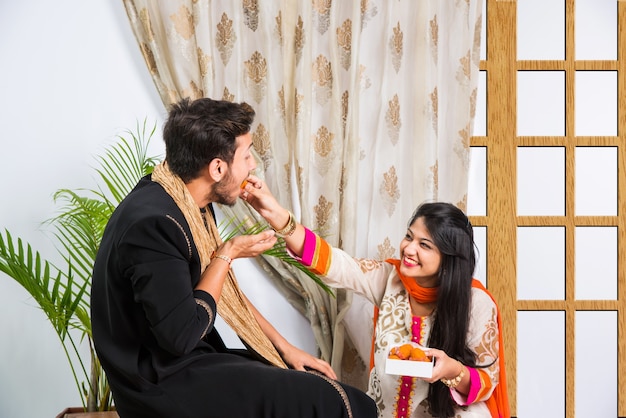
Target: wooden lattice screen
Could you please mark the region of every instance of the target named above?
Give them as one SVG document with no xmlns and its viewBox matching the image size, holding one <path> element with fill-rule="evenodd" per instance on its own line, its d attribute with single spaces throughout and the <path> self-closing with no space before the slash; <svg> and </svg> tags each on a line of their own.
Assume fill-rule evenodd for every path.
<svg viewBox="0 0 626 418">
<path fill-rule="evenodd" d="M 575 0 L 565 0 L 565 60 L 522 61 L 517 59 L 517 28 L 516 24 L 517 2 L 513 0 L 486 0 L 486 37 L 483 41 L 483 48 L 487 48 L 486 58 L 480 62 L 480 69 L 487 73 L 487 136 L 476 136 L 471 139 L 472 147 L 486 147 L 487 163 L 487 191 L 486 216 L 471 216 L 474 226 L 485 227 L 487 232 L 487 271 L 488 287 L 499 301 L 505 325 L 505 337 L 509 394 L 513 416 L 517 415 L 517 319 L 519 311 L 563 311 L 565 316 L 565 380 L 566 384 L 565 417 L 575 418 L 575 316 L 577 311 L 616 311 L 618 324 L 618 383 L 618 416 L 626 417 L 626 345 L 626 222 L 624 215 L 626 211 L 626 60 L 626 0 L 617 1 L 618 13 L 618 47 L 617 60 L 582 61 L 574 59 Z M 524 226 L 557 226 L 565 229 L 565 300 L 517 300 L 517 228 Z M 517 216 L 516 178 L 517 148 L 526 146 L 561 147 L 565 150 L 565 216 Z M 618 281 L 617 300 L 575 300 L 575 228 L 580 226 L 611 226 L 617 228 L 618 252 Z M 517 72 L 522 71 L 560 71 L 565 73 L 565 136 L 517 136 L 516 124 Z M 618 191 L 616 216 L 575 216 L 574 197 L 575 149 L 587 146 L 617 148 Z M 575 137 L 574 122 L 575 74 L 582 70 L 617 72 L 618 98 L 618 119 L 617 136 Z"/>
</svg>

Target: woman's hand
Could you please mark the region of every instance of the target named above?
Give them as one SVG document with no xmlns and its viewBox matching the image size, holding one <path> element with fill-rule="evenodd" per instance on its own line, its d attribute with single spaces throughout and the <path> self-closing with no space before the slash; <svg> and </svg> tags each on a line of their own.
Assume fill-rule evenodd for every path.
<svg viewBox="0 0 626 418">
<path fill-rule="evenodd" d="M 463 366 L 460 362 L 455 359 L 451 358 L 443 351 L 438 349 L 431 348 L 424 351 L 426 356 L 433 357 L 435 362 L 433 369 L 432 378 L 423 378 L 426 382 L 432 383 L 442 379 L 453 379 L 458 376 Z"/>
<path fill-rule="evenodd" d="M 281 355 L 284 361 L 295 370 L 305 371 L 307 369 L 313 369 L 318 371 L 330 378 L 336 380 L 337 376 L 329 363 L 310 354 L 292 345 L 290 345 L 288 349 L 282 352 Z"/>
<path fill-rule="evenodd" d="M 244 183 L 245 185 L 241 190 L 240 197 L 249 204 L 275 229 L 280 229 L 287 223 L 289 215 L 286 209 L 281 206 L 273 195 L 268 186 L 261 179 L 251 174 Z"/>
<path fill-rule="evenodd" d="M 240 197 L 252 206 L 269 224 L 276 231 L 283 231 L 281 236 L 285 241 L 290 251 L 297 256 L 302 256 L 305 237 L 305 230 L 303 226 L 297 223 L 291 212 L 281 206 L 264 182 L 254 175 L 250 175 L 244 183 L 240 193 Z"/>
</svg>

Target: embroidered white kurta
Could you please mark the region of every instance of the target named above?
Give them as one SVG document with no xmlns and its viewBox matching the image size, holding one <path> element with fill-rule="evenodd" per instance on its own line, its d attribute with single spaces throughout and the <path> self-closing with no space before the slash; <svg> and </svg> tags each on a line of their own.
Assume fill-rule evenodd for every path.
<svg viewBox="0 0 626 418">
<path fill-rule="evenodd" d="M 397 398 L 402 376 L 385 374 L 385 362 L 391 348 L 411 341 L 413 320 L 408 295 L 393 265 L 386 262 L 364 259 L 355 259 L 339 249 L 333 248 L 330 267 L 327 274 L 323 278 L 326 283 L 335 287 L 351 289 L 367 298 L 380 309 L 375 328 L 374 352 L 374 366 L 369 375 L 368 394 L 377 402 L 380 418 L 396 417 Z M 491 382 L 480 382 L 481 387 L 489 389 L 479 391 L 478 397 L 471 405 L 463 406 L 466 401 L 464 396 L 452 389 L 452 395 L 459 406 L 455 407 L 456 416 L 464 418 L 481 417 L 492 417 L 484 401 L 490 397 L 498 379 L 499 365 L 497 361 L 498 345 L 497 307 L 489 295 L 480 289 L 472 288 L 470 323 L 467 337 L 469 346 L 476 354 L 477 364 L 492 365 L 483 369 L 482 378 L 491 379 Z M 416 418 L 431 417 L 428 411 L 427 398 L 429 382 L 413 377 L 413 387 L 407 416 Z M 422 317 L 422 324 L 420 344 L 427 345 L 434 316 Z"/>
</svg>

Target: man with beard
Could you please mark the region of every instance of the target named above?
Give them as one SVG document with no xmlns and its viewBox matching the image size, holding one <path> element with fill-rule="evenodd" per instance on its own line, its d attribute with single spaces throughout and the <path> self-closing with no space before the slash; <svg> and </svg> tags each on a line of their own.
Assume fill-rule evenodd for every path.
<svg viewBox="0 0 626 418">
<path fill-rule="evenodd" d="M 211 203 L 233 205 L 244 192 L 241 186 L 256 167 L 250 131 L 255 111 L 248 105 L 204 98 L 193 101 L 186 99 L 172 106 L 163 133 L 167 155 L 150 176 L 144 177 L 113 213 L 105 231 L 94 268 L 91 301 L 93 337 L 96 350 L 110 383 L 117 411 L 121 417 L 282 417 L 291 418 L 376 417 L 375 403 L 361 391 L 336 381 L 336 376 L 329 364 L 292 345 L 261 315 L 241 292 L 230 268 L 232 259 L 257 256 L 276 243 L 275 230 L 235 237 L 222 244 L 211 209 Z M 231 350 L 226 348 L 213 324 L 218 312 L 244 342 L 248 350 Z M 277 233 L 289 233 L 288 226 L 274 225 Z"/>
</svg>

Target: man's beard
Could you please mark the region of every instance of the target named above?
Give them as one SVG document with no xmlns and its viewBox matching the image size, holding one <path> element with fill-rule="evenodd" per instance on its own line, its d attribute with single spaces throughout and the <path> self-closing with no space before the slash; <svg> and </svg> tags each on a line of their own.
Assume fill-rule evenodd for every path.
<svg viewBox="0 0 626 418">
<path fill-rule="evenodd" d="M 209 195 L 209 201 L 228 206 L 233 206 L 236 202 L 238 196 L 231 196 L 232 191 L 234 182 L 231 174 L 227 174 L 223 179 L 218 182 L 213 184 L 212 189 Z"/>
</svg>

